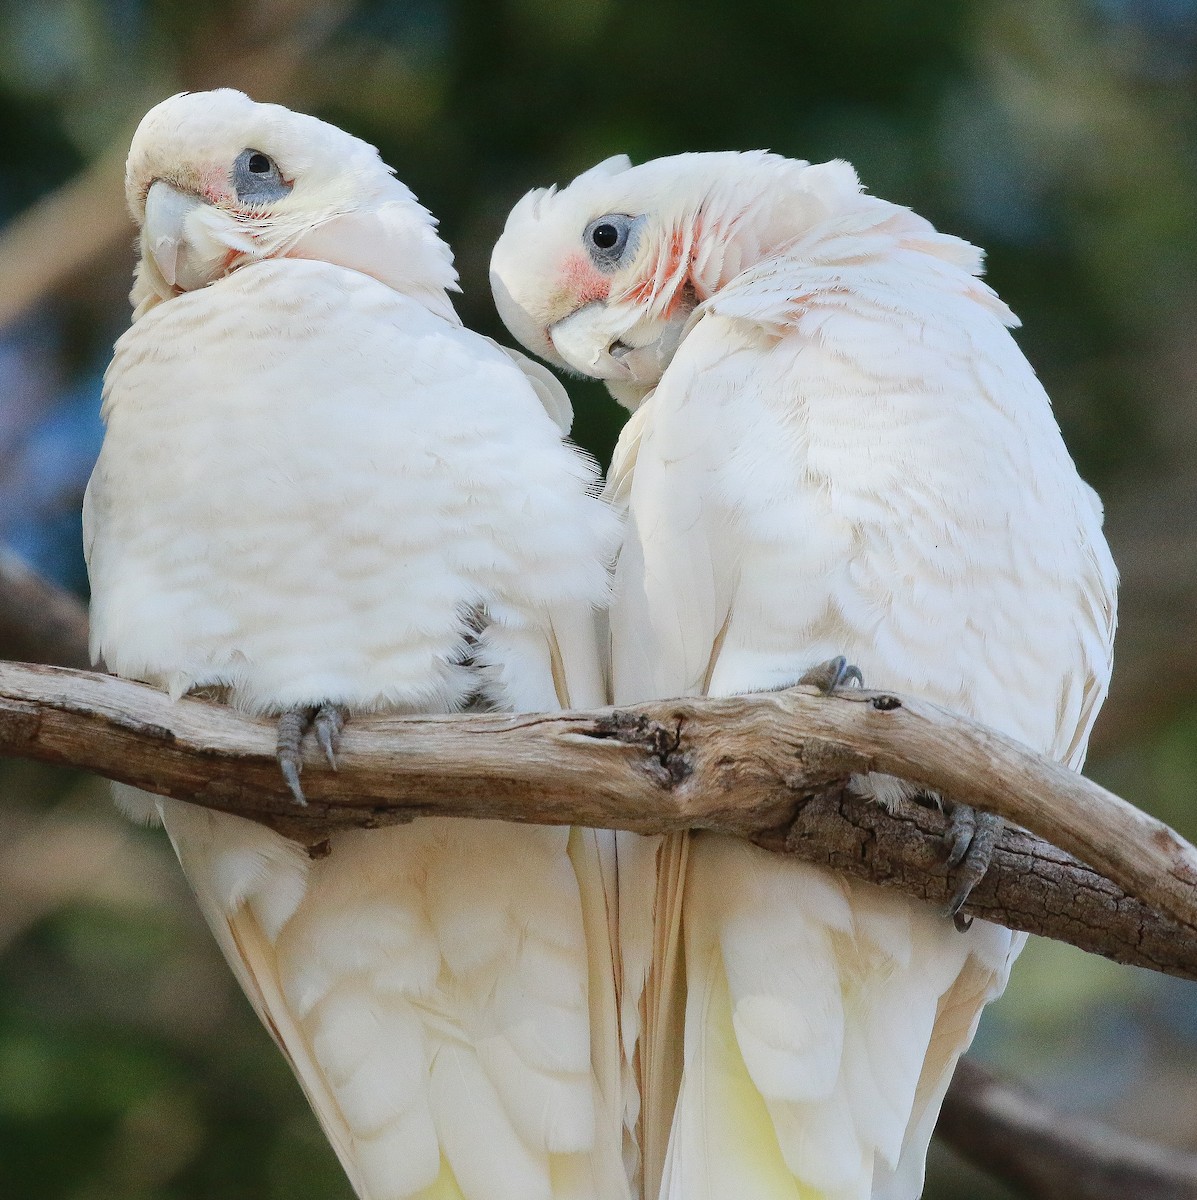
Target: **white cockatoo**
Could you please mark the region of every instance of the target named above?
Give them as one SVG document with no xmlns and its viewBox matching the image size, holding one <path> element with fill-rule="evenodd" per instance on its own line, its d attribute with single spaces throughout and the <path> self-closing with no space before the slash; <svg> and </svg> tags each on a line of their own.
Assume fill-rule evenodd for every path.
<svg viewBox="0 0 1197 1200">
<path fill-rule="evenodd" d="M 1111 672 L 1116 576 L 1101 530 L 1101 505 L 1070 462 L 1044 391 L 1008 331 L 1014 316 L 980 279 L 980 252 L 901 207 L 865 195 L 848 163 L 812 165 L 758 152 L 682 155 L 633 167 L 625 157 L 603 162 L 562 190 L 533 191 L 516 205 L 492 259 L 492 286 L 508 329 L 532 351 L 560 367 L 601 379 L 632 412 L 617 448 L 608 489 L 629 514 L 610 617 L 614 700 L 734 694 L 788 686 L 823 661 L 845 655 L 869 685 L 915 694 L 962 712 L 1078 769 Z M 629 1088 L 626 1118 L 642 1140 L 644 1193 L 651 1200 L 909 1200 L 921 1193 L 927 1144 L 955 1062 L 971 1040 L 983 1005 L 1001 992 L 1022 937 L 979 921 L 961 933 L 945 915 L 901 896 L 716 835 L 649 840 L 620 835 L 619 892 L 625 1053 L 640 1090 Z M 859 788 L 892 805 L 902 798 L 896 781 L 870 776 Z"/>
<path fill-rule="evenodd" d="M 564 394 L 546 370 L 462 328 L 447 295 L 457 277 L 430 215 L 368 145 L 323 122 L 227 90 L 175 96 L 152 109 L 135 134 L 127 166 L 127 198 L 141 232 L 132 328 L 119 340 L 104 386 L 105 442 L 85 500 L 85 537 L 92 588 L 93 649 L 116 674 L 157 684 L 175 697 L 203 688 L 254 714 L 280 715 L 280 762 L 298 794 L 301 737 L 310 723 L 331 757 L 342 712 L 445 713 L 469 706 L 536 711 L 601 702 L 604 685 L 594 625 L 619 531 L 615 513 L 595 495 L 595 467 L 562 439 L 570 417 Z M 626 1195 L 615 1004 L 613 842 L 594 831 L 436 819 L 333 836 L 324 858 L 240 818 L 138 793 L 127 802 L 157 810 L 225 957 L 289 1061 L 362 1200 L 606 1200 Z"/>
</svg>

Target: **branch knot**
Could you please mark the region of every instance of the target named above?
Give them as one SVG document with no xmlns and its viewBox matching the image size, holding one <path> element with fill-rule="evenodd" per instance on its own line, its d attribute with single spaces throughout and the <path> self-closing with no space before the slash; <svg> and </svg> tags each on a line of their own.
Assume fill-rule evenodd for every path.
<svg viewBox="0 0 1197 1200">
<path fill-rule="evenodd" d="M 648 760 L 644 765 L 649 774 L 664 787 L 671 788 L 683 783 L 692 773 L 694 768 L 691 754 L 682 748 L 682 718 L 678 716 L 676 726 L 672 728 L 641 713 L 618 710 L 595 721 L 593 736 L 613 740 L 648 750 Z"/>
</svg>

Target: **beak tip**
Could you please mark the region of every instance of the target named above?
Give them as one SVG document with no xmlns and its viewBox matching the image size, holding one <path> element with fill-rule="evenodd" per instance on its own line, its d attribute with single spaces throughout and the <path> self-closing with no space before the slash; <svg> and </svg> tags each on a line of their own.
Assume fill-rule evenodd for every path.
<svg viewBox="0 0 1197 1200">
<path fill-rule="evenodd" d="M 177 271 L 180 246 L 178 240 L 171 238 L 158 238 L 154 244 L 151 253 L 156 266 L 166 283 L 170 286 L 175 286 L 177 281 Z"/>
<path fill-rule="evenodd" d="M 181 191 L 164 181 L 154 181 L 147 195 L 142 231 L 144 253 L 148 254 L 167 285 L 173 288 L 179 286 L 179 274 L 188 272 L 189 245 L 187 237 L 188 216 L 203 202 L 196 194 Z"/>
</svg>

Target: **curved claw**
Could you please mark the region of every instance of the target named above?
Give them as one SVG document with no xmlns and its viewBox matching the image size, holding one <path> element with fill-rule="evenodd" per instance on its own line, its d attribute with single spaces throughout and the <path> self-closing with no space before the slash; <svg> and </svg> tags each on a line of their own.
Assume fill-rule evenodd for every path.
<svg viewBox="0 0 1197 1200">
<path fill-rule="evenodd" d="M 958 930 L 965 931 L 972 925 L 972 918 L 964 916 L 961 911 L 975 887 L 984 877 L 988 869 L 1003 826 L 1002 819 L 994 814 L 976 810 L 967 805 L 952 804 L 949 814 L 949 825 L 944 837 L 950 849 L 946 861 L 949 870 L 960 869 L 951 898 L 945 910 L 945 915 L 950 916 Z"/>
<path fill-rule="evenodd" d="M 799 684 L 816 687 L 827 695 L 839 688 L 848 686 L 853 682 L 863 687 L 863 677 L 859 668 L 848 662 L 845 656 L 840 655 L 815 666 L 803 674 L 798 681 Z"/>
<path fill-rule="evenodd" d="M 307 804 L 300 781 L 302 769 L 301 743 L 310 719 L 305 710 L 293 710 L 282 714 L 279 718 L 277 726 L 276 757 L 282 774 L 288 785 L 297 804 L 303 807 Z"/>
<path fill-rule="evenodd" d="M 298 708 L 284 713 L 278 718 L 276 756 L 282 774 L 297 804 L 305 807 L 307 803 L 300 780 L 303 767 L 301 748 L 302 740 L 309 728 L 313 730 L 331 768 L 336 771 L 336 754 L 344 724 L 344 714 L 332 704 L 324 704 L 316 708 Z"/>
<path fill-rule="evenodd" d="M 333 705 L 325 704 L 318 709 L 313 719 L 313 725 L 317 740 L 322 749 L 331 768 L 337 770 L 336 755 L 344 725 L 344 717 L 341 711 Z"/>
<path fill-rule="evenodd" d="M 950 872 L 962 863 L 969 850 L 977 831 L 977 814 L 975 809 L 966 805 L 952 805 L 949 814 L 949 822 L 943 838 L 949 847 L 945 865 Z"/>
</svg>

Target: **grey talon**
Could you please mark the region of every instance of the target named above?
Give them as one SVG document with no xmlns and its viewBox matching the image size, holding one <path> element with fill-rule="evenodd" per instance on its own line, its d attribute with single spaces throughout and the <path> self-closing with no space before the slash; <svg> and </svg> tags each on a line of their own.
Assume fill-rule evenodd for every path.
<svg viewBox="0 0 1197 1200">
<path fill-rule="evenodd" d="M 344 725 L 344 716 L 338 708 L 332 705 L 324 704 L 317 710 L 313 722 L 316 736 L 330 766 L 334 771 L 337 769 L 336 752 L 339 747 L 340 738 Z"/>
<path fill-rule="evenodd" d="M 944 836 L 949 848 L 945 866 L 950 872 L 961 864 L 968 853 L 977 830 L 976 811 L 968 805 L 951 805 L 948 814 L 949 821 Z"/>
<path fill-rule="evenodd" d="M 959 869 L 953 892 L 944 914 L 950 916 L 958 930 L 965 931 L 971 926 L 972 919 L 963 915 L 961 911 L 973 890 L 986 874 L 1003 827 L 1002 819 L 994 814 L 975 810 L 971 806 L 960 804 L 944 805 L 950 822 L 944 836 L 949 848 L 946 864 L 950 871 Z"/>
<path fill-rule="evenodd" d="M 859 668 L 849 663 L 845 657 L 841 655 L 813 667 L 798 680 L 799 684 L 815 687 L 826 694 L 830 694 L 838 688 L 848 686 L 854 682 L 859 686 L 863 686 L 863 678 Z"/>
<path fill-rule="evenodd" d="M 280 715 L 277 725 L 276 756 L 281 772 L 288 785 L 297 804 L 306 807 L 307 802 L 300 781 L 300 774 L 302 770 L 301 741 L 310 721 L 308 710 L 292 710 Z"/>
<path fill-rule="evenodd" d="M 279 761 L 280 770 L 290 789 L 296 803 L 301 806 L 306 807 L 307 803 L 300 781 L 300 765 L 294 760 L 280 756 Z"/>
<path fill-rule="evenodd" d="M 344 715 L 335 705 L 323 704 L 316 708 L 294 709 L 284 713 L 278 719 L 276 756 L 282 773 L 297 803 L 305 807 L 307 803 L 300 781 L 300 775 L 303 769 L 301 746 L 305 735 L 311 728 L 331 768 L 336 771 L 336 754 L 344 724 Z"/>
</svg>

